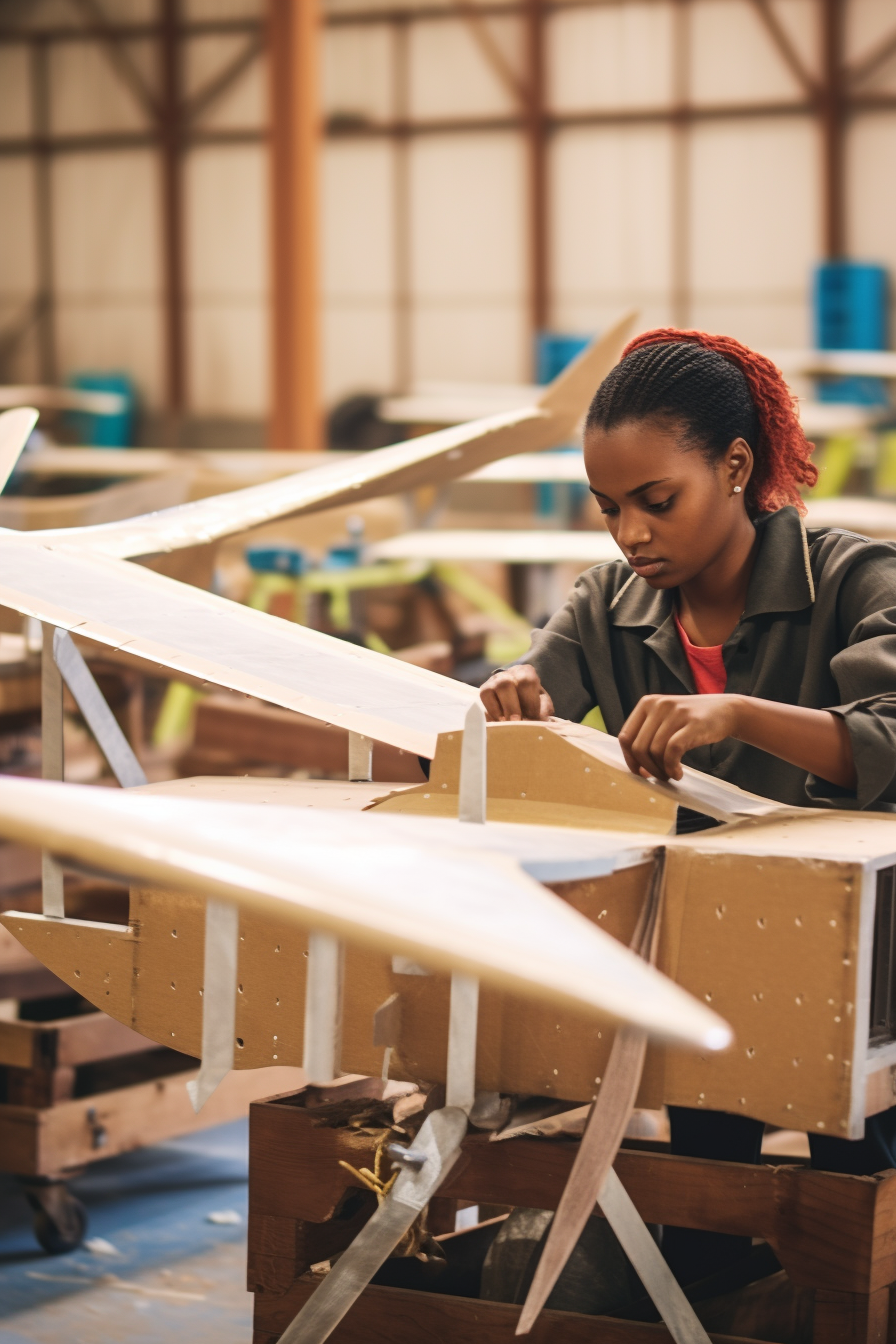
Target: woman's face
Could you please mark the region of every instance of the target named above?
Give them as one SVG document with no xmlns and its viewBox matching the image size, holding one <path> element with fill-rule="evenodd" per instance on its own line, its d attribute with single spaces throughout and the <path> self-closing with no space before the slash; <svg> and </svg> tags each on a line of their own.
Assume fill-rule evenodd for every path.
<svg viewBox="0 0 896 1344">
<path fill-rule="evenodd" d="M 584 458 L 590 487 L 604 515 L 609 530 L 630 565 L 654 590 L 681 586 L 713 564 L 749 522 L 744 507 L 744 496 L 752 465 L 752 451 L 743 439 L 735 439 L 722 459 L 709 463 L 701 450 L 688 447 L 681 429 L 658 421 L 626 422 L 608 431 L 593 429 L 585 433 Z"/>
</svg>

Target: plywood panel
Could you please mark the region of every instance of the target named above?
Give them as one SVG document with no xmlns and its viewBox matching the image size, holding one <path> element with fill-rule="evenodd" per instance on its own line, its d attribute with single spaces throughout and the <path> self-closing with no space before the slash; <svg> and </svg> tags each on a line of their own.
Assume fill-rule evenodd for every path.
<svg viewBox="0 0 896 1344">
<path fill-rule="evenodd" d="M 893 31 L 894 15 L 891 0 L 851 0 L 845 10 L 845 52 L 847 61 L 859 62 Z M 896 81 L 896 54 L 891 54 L 890 58 L 872 80 L 863 85 L 863 89 L 892 87 Z"/>
<path fill-rule="evenodd" d="M 692 39 L 691 96 L 695 103 L 721 104 L 725 103 L 799 99 L 804 90 L 781 56 L 750 0 L 697 0 L 689 7 Z M 797 48 L 802 49 L 807 67 L 814 71 L 818 64 L 817 7 L 809 0 L 791 0 L 784 6 L 775 5 L 774 10 Z"/>
<path fill-rule="evenodd" d="M 467 24 L 458 19 L 412 25 L 410 32 L 410 114 L 416 118 L 512 114 L 518 108 L 512 93 L 490 64 Z M 523 69 L 522 26 L 517 18 L 493 19 L 485 20 L 495 46 L 500 50 L 512 71 L 519 72 Z"/>
<path fill-rule="evenodd" d="M 581 128 L 560 132 L 553 138 L 550 165 L 550 226 L 552 281 L 559 324 L 581 329 L 580 322 L 593 312 L 590 325 L 596 325 L 599 312 L 606 319 L 613 308 L 630 302 L 640 308 L 640 325 L 649 325 L 648 312 L 663 313 L 670 285 L 671 134 L 661 127 L 618 129 Z"/>
<path fill-rule="evenodd" d="M 31 95 L 29 73 L 29 48 L 23 44 L 0 47 L 0 89 L 4 90 L 0 103 L 0 135 L 7 137 L 24 137 L 31 132 Z M 4 201 L 9 198 L 3 196 Z"/>
<path fill-rule="evenodd" d="M 70 134 L 113 130 L 136 130 L 148 128 L 148 116 L 134 94 L 115 70 L 99 44 L 84 42 L 54 44 L 50 49 L 51 127 L 55 133 Z M 152 89 L 156 87 L 157 54 L 152 41 L 129 41 L 125 46 L 129 58 L 139 69 L 146 84 Z M 127 15 L 127 21 L 133 22 L 133 12 Z"/>
<path fill-rule="evenodd" d="M 322 41 L 322 99 L 325 116 L 332 118 L 360 118 L 373 121 L 387 121 L 394 113 L 392 89 L 393 53 L 392 38 L 387 25 L 371 25 L 359 28 L 330 28 L 324 30 Z"/>
<path fill-rule="evenodd" d="M 671 70 L 672 6 L 663 2 L 615 5 L 578 12 L 573 9 L 550 16 L 547 47 L 547 81 L 549 106 L 561 112 L 598 108 L 663 106 L 672 99 Z"/>
</svg>

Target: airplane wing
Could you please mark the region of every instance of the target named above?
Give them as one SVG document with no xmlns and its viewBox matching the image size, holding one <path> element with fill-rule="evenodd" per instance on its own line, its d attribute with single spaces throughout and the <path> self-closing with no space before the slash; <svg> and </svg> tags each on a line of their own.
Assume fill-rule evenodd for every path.
<svg viewBox="0 0 896 1344">
<path fill-rule="evenodd" d="M 38 419 L 38 412 L 31 407 L 23 406 L 0 413 L 0 492 L 4 487 L 15 467 L 17 462 Z"/>
<path fill-rule="evenodd" d="M 276 480 L 125 521 L 75 529 L 41 531 L 42 538 L 120 558 L 155 554 L 218 539 L 280 517 L 359 503 L 373 497 L 454 480 L 504 456 L 555 446 L 571 435 L 599 384 L 615 363 L 636 316 L 629 312 L 581 354 L 545 391 L 536 405 L 443 430 Z"/>
<path fill-rule="evenodd" d="M 434 843 L 430 831 L 415 845 L 406 819 L 398 829 L 372 814 L 354 814 L 349 826 L 343 813 L 196 801 L 28 780 L 0 779 L 0 832 L 8 838 L 49 849 L 58 858 L 107 872 L 246 906 L 349 941 L 408 956 L 436 969 L 464 972 L 515 993 L 638 1025 L 654 1037 L 699 1049 L 720 1050 L 730 1043 L 731 1031 L 718 1016 L 527 875 L 507 853 L 489 852 L 488 825 L 473 827 L 481 847 L 461 851 L 449 843 Z M 9 914 L 3 920 L 14 931 L 28 916 Z"/>
<path fill-rule="evenodd" d="M 218 685 L 239 691 L 422 755 L 433 755 L 438 732 L 462 729 L 467 708 L 477 699 L 478 691 L 457 681 L 247 607 L 128 562 L 66 546 L 50 546 L 35 539 L 38 533 L 0 533 L 0 604 L 53 625 Z"/>
</svg>

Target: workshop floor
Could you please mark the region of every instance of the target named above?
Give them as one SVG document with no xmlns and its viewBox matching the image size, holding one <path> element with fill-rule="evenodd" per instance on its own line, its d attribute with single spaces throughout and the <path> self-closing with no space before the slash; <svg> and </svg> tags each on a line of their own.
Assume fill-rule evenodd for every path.
<svg viewBox="0 0 896 1344">
<path fill-rule="evenodd" d="M 88 1238 L 109 1243 L 103 1254 L 83 1249 L 68 1255 L 49 1257 L 37 1247 L 32 1234 L 30 1210 L 14 1179 L 0 1175 L 0 1344 L 121 1344 L 159 1344 L 178 1338 L 227 1344 L 250 1344 L 252 1300 L 245 1287 L 248 1139 L 248 1122 L 240 1121 L 95 1165 L 69 1186 L 88 1209 Z M 208 1221 L 209 1213 L 238 1213 L 239 1221 L 219 1225 Z"/>
</svg>

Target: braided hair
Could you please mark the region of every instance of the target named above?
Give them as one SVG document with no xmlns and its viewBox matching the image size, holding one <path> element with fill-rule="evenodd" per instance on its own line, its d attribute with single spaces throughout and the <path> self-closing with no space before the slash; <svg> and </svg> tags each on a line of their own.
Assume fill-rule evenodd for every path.
<svg viewBox="0 0 896 1344">
<path fill-rule="evenodd" d="M 805 513 L 798 487 L 815 485 L 819 471 L 809 460 L 814 446 L 806 440 L 797 415 L 796 399 L 771 361 L 731 338 L 666 327 L 643 333 L 628 344 L 622 357 L 595 393 L 586 421 L 586 429 L 609 430 L 625 422 L 656 419 L 680 423 L 686 439 L 711 461 L 721 458 L 735 438 L 744 438 L 754 454 L 754 466 L 744 499 L 751 515 L 793 505 Z"/>
</svg>

